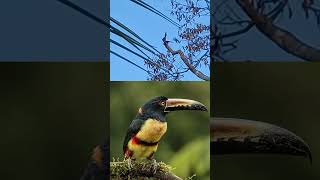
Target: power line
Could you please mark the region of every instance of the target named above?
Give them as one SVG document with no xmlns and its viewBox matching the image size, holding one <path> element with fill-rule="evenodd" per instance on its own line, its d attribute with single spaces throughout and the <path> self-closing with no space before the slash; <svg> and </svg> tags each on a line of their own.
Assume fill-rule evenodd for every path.
<svg viewBox="0 0 320 180">
<path fill-rule="evenodd" d="M 86 10 L 75 4 L 70 1 L 66 0 L 56 0 L 61 3 L 62 3 L 67 6 L 77 11 L 78 11 L 84 15 L 92 19 L 97 22 L 106 26 L 110 28 L 110 24 L 102 19 L 98 17 Z"/>
<path fill-rule="evenodd" d="M 110 49 L 110 53 L 111 53 L 126 61 L 131 64 L 135 66 L 149 74 L 151 74 L 151 72 L 142 67 L 137 64 L 126 58 L 111 50 Z"/>
</svg>

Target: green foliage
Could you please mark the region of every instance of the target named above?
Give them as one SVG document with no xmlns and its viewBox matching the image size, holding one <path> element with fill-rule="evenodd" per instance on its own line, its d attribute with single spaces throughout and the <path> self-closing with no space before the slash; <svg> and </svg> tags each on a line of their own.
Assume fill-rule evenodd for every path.
<svg viewBox="0 0 320 180">
<path fill-rule="evenodd" d="M 111 178 L 115 180 L 117 179 L 121 180 L 122 179 L 160 179 L 158 178 L 165 179 L 180 180 L 182 179 L 178 177 L 172 172 L 173 168 L 163 162 L 159 162 L 147 160 L 135 161 L 125 160 L 123 161 L 116 161 L 110 162 L 110 172 Z"/>
<path fill-rule="evenodd" d="M 169 164 L 173 167 L 178 167 L 174 169 L 175 174 L 176 174 L 181 177 L 189 177 L 195 175 L 195 179 L 210 179 L 210 144 L 210 140 L 209 136 L 206 137 L 196 138 L 192 141 L 191 141 L 183 147 L 180 151 L 175 154 L 171 160 Z"/>
</svg>

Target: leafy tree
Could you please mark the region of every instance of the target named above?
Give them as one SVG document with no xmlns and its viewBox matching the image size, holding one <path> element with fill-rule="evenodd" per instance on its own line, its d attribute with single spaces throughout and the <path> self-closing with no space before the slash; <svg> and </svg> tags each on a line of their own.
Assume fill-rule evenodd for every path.
<svg viewBox="0 0 320 180">
<path fill-rule="evenodd" d="M 210 13 L 210 0 L 198 0 L 194 1 L 188 0 L 171 0 L 172 9 L 171 14 L 178 23 L 176 22 L 145 2 L 140 0 L 131 0 L 131 1 L 155 14 L 156 14 L 165 19 L 170 23 L 174 24 L 177 28 L 177 37 L 167 37 L 167 35 L 164 31 L 164 36 L 162 39 L 163 44 L 167 51 L 168 52 L 160 52 L 140 37 L 138 33 L 134 32 L 124 25 L 111 17 L 111 22 L 115 24 L 125 31 L 119 34 L 134 47 L 136 51 L 134 51 L 118 42 L 111 39 L 111 43 L 122 48 L 143 59 L 146 67 L 142 67 L 117 53 L 111 50 L 111 53 L 134 65 L 143 70 L 149 75 L 149 80 L 180 80 L 184 75 L 186 73 L 190 72 L 194 74 L 199 78 L 203 80 L 208 80 L 211 78 L 200 70 L 203 68 L 209 68 L 210 56 L 210 27 L 209 23 Z M 181 47 L 178 49 L 174 49 L 173 46 Z M 160 37 L 158 41 L 162 41 Z"/>
<path fill-rule="evenodd" d="M 145 67 L 140 66 L 136 63 L 123 56 L 111 49 L 111 53 L 134 65 L 148 74 L 150 80 L 179 80 L 183 77 L 185 73 L 191 72 L 199 78 L 203 80 L 210 80 L 209 76 L 201 72 L 202 67 L 210 68 L 209 64 L 210 60 L 225 60 L 225 54 L 237 48 L 238 39 L 247 33 L 254 27 L 262 34 L 289 54 L 293 55 L 307 61 L 320 61 L 320 50 L 305 42 L 288 30 L 280 26 L 278 22 L 280 15 L 287 15 L 290 20 L 299 9 L 304 12 L 306 20 L 310 18 L 315 19 L 316 23 L 320 25 L 320 13 L 319 2 L 311 0 L 223 0 L 211 1 L 211 29 L 207 22 L 201 20 L 210 17 L 210 0 L 171 0 L 172 11 L 171 14 L 179 23 L 176 22 L 142 0 L 129 0 L 134 3 L 146 9 L 173 24 L 177 26 L 177 37 L 166 37 L 165 31 L 162 40 L 167 52 L 160 52 L 154 47 L 136 33 L 122 23 L 111 17 L 110 19 L 111 23 L 105 21 L 98 18 L 81 8 L 66 0 L 58 0 L 79 11 L 94 20 L 108 27 L 111 33 L 122 38 L 133 46 L 134 50 L 121 44 L 111 38 L 109 42 L 139 57 L 144 61 Z M 175 49 L 170 47 L 174 44 L 181 48 Z M 173 42 L 169 41 L 171 38 Z"/>
<path fill-rule="evenodd" d="M 305 19 L 314 19 L 316 24 L 320 24 L 320 11 L 319 4 L 313 0 L 296 0 L 292 1 L 286 0 L 218 0 L 211 3 L 212 10 L 211 13 L 211 32 L 209 23 L 204 23 L 201 19 L 209 17 L 210 11 L 210 1 L 206 0 L 171 0 L 172 10 L 171 14 L 179 24 L 177 32 L 177 37 L 172 37 L 173 42 L 169 41 L 169 37 L 165 34 L 162 40 L 167 52 L 159 52 L 153 53 L 153 57 L 144 60 L 147 67 L 146 71 L 150 76 L 149 80 L 178 80 L 182 78 L 184 73 L 191 72 L 195 74 L 198 78 L 205 80 L 209 80 L 209 76 L 200 71 L 199 67 L 204 66 L 209 68 L 210 54 L 213 60 L 227 61 L 225 55 L 231 51 L 237 49 L 240 37 L 247 35 L 250 30 L 255 28 L 272 42 L 287 53 L 306 61 L 316 61 L 320 60 L 320 50 L 305 42 L 288 29 L 283 28 L 280 23 L 284 21 L 284 16 L 293 21 L 294 15 L 298 14 L 299 10 L 304 12 Z M 137 0 L 130 0 L 133 2 L 145 8 L 176 25 L 174 21 L 143 1 Z M 178 45 L 180 49 L 171 48 Z M 209 42 L 211 38 L 211 48 Z"/>
</svg>

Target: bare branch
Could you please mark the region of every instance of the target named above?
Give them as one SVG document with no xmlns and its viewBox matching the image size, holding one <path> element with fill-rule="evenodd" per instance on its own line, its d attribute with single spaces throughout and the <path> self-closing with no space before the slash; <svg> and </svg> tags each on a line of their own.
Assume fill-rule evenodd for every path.
<svg viewBox="0 0 320 180">
<path fill-rule="evenodd" d="M 273 24 L 272 20 L 266 16 L 258 12 L 252 5 L 250 0 L 237 0 L 238 3 L 243 10 L 255 24 L 258 30 L 268 37 L 271 40 L 275 43 L 282 49 L 291 54 L 308 61 L 320 61 L 320 50 L 312 47 L 298 39 L 295 35 Z"/>
<path fill-rule="evenodd" d="M 200 71 L 196 69 L 196 67 L 191 64 L 188 59 L 185 55 L 182 50 L 176 50 L 176 51 L 172 49 L 169 45 L 169 41 L 167 41 L 166 37 L 166 33 L 164 37 L 162 40 L 164 45 L 170 54 L 171 53 L 173 56 L 179 54 L 180 58 L 184 63 L 190 70 L 193 73 L 198 77 L 203 80 L 208 81 L 210 81 L 210 77 L 207 76 Z"/>
</svg>

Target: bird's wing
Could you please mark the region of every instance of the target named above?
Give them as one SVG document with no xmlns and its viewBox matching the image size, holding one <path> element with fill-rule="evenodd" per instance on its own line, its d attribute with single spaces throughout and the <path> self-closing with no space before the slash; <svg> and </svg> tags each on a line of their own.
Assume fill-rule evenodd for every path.
<svg viewBox="0 0 320 180">
<path fill-rule="evenodd" d="M 126 136 L 124 140 L 123 147 L 123 152 L 125 153 L 127 145 L 130 140 L 133 136 L 137 134 L 143 124 L 144 121 L 140 119 L 134 119 L 131 123 L 127 131 Z"/>
</svg>

